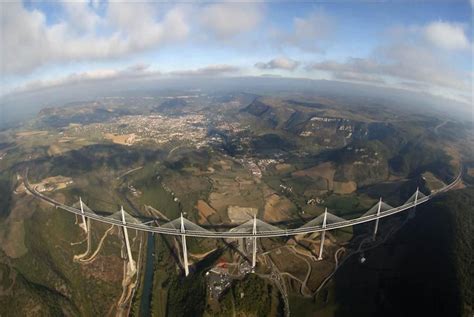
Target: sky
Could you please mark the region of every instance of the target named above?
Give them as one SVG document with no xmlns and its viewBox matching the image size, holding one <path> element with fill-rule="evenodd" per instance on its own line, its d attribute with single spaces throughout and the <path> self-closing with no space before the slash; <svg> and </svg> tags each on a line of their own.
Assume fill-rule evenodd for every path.
<svg viewBox="0 0 474 317">
<path fill-rule="evenodd" d="M 19 94 L 35 90 L 87 82 L 135 78 L 278 76 L 283 77 L 333 80 L 422 92 L 462 102 L 471 106 L 473 86 L 473 42 L 472 17 L 474 1 L 377 1 L 285 2 L 219 1 L 153 2 L 92 0 L 59 2 L 44 1 L 0 2 L 0 45 L 0 96 Z"/>
</svg>

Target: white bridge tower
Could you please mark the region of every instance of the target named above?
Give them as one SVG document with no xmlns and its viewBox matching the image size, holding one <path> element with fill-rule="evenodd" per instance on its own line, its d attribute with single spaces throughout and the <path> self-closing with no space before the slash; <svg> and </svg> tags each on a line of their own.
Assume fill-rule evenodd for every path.
<svg viewBox="0 0 474 317">
<path fill-rule="evenodd" d="M 379 218 L 376 219 L 374 230 L 373 236 L 373 240 L 375 240 L 378 229 L 379 223 Z M 380 198 L 378 205 L 376 216 L 378 217 L 380 214 L 382 206 L 382 198 Z"/>
<path fill-rule="evenodd" d="M 88 226 L 86 221 L 86 217 L 85 216 L 83 203 L 81 198 L 81 196 L 79 200 L 81 213 L 83 224 L 83 226 L 82 226 L 86 233 L 88 233 Z"/>
<path fill-rule="evenodd" d="M 133 259 L 129 240 L 125 217 L 125 212 L 123 208 L 123 206 L 121 206 L 121 211 L 123 227 L 123 231 L 126 244 L 127 253 L 128 257 L 129 270 L 133 275 L 136 271 L 136 268 L 135 263 Z"/>
<path fill-rule="evenodd" d="M 253 226 L 252 233 L 253 235 L 252 240 L 253 244 L 252 259 L 252 270 L 254 271 L 256 266 L 256 262 L 257 244 L 257 240 L 256 236 L 257 232 L 257 228 L 256 215 L 254 215 Z"/>
<path fill-rule="evenodd" d="M 323 248 L 324 248 L 325 236 L 326 230 L 323 230 L 321 234 L 321 242 L 319 252 L 318 260 L 322 260 Z M 327 224 L 327 208 L 325 208 L 324 216 L 322 226 L 323 229 L 325 229 Z"/>
<path fill-rule="evenodd" d="M 187 251 L 186 239 L 184 221 L 183 215 L 181 212 L 180 222 L 181 220 L 181 226 L 180 230 L 182 234 L 181 236 L 182 238 L 183 257 L 183 260 L 185 272 L 185 276 L 188 276 L 189 274 L 188 262 Z"/>
</svg>

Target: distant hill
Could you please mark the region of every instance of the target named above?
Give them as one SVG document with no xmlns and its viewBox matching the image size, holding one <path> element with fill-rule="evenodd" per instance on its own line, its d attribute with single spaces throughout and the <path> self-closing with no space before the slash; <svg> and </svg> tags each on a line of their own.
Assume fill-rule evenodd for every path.
<svg viewBox="0 0 474 317">
<path fill-rule="evenodd" d="M 172 99 L 166 100 L 156 107 L 155 107 L 151 110 L 154 112 L 161 112 L 169 114 L 178 114 L 182 112 L 182 110 L 189 104 L 183 99 L 179 98 L 176 98 Z"/>
<path fill-rule="evenodd" d="M 272 128 L 275 128 L 279 124 L 281 120 L 276 113 L 274 107 L 264 103 L 256 98 L 255 100 L 242 110 L 242 112 L 246 112 L 250 114 L 259 118 L 263 123 Z"/>
</svg>

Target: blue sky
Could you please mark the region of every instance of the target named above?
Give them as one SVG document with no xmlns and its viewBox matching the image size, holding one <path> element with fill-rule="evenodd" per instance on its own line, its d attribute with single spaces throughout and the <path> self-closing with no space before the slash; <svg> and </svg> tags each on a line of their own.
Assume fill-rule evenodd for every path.
<svg viewBox="0 0 474 317">
<path fill-rule="evenodd" d="M 136 2 L 118 3 L 96 0 L 80 2 L 63 2 L 37 1 L 1 3 L 1 74 L 2 94 L 19 93 L 29 90 L 81 81 L 114 79 L 128 76 L 159 77 L 186 76 L 258 76 L 270 74 L 279 76 L 337 80 L 421 91 L 470 103 L 472 91 L 472 4 L 468 1 L 405 1 L 369 2 L 365 1 L 307 2 L 288 3 L 284 2 L 188 2 L 184 3 Z"/>
</svg>

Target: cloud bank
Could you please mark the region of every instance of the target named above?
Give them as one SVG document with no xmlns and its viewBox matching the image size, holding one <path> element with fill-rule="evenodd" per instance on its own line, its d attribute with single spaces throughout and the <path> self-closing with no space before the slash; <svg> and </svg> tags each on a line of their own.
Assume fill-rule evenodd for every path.
<svg viewBox="0 0 474 317">
<path fill-rule="evenodd" d="M 452 59 L 460 52 L 469 52 L 472 46 L 467 37 L 465 29 L 460 24 L 444 22 L 435 22 L 422 26 L 399 27 L 388 32 L 385 41 L 376 46 L 368 57 L 349 57 L 343 60 L 328 59 L 306 65 L 306 71 L 322 71 L 328 73 L 334 79 L 376 84 L 383 84 L 437 94 L 442 94 L 451 89 L 451 98 L 455 95 L 456 99 L 469 102 L 471 94 L 472 77 L 468 70 L 456 66 Z"/>
<path fill-rule="evenodd" d="M 259 69 L 266 70 L 271 70 L 278 69 L 292 71 L 296 69 L 299 65 L 300 64 L 299 62 L 286 57 L 279 57 L 271 60 L 267 62 L 257 62 L 254 66 Z"/>
<path fill-rule="evenodd" d="M 66 76 L 53 79 L 32 81 L 15 89 L 11 94 L 16 94 L 24 92 L 28 92 L 56 87 L 87 83 L 98 81 L 128 80 L 133 79 L 161 79 L 181 77 L 215 77 L 233 75 L 238 75 L 240 70 L 238 67 L 222 64 L 216 64 L 194 69 L 187 69 L 165 72 L 150 68 L 150 65 L 142 64 L 135 64 L 122 69 L 98 69 L 91 71 L 70 74 Z"/>
<path fill-rule="evenodd" d="M 5 74 L 25 73 L 45 64 L 56 62 L 91 60 L 122 56 L 133 52 L 140 51 L 168 43 L 183 40 L 187 35 L 189 31 L 186 21 L 187 11 L 179 7 L 170 10 L 159 20 L 155 20 L 156 8 L 148 3 L 122 3 L 112 2 L 108 4 L 108 9 L 105 16 L 101 16 L 85 3 L 66 2 L 62 4 L 66 16 L 58 22 L 53 24 L 49 24 L 44 13 L 35 9 L 30 11 L 23 7 L 22 3 L 14 2 L 12 3 L 2 3 L 1 24 L 2 46 L 8 49 L 2 49 L 1 64 L 1 72 Z"/>
<path fill-rule="evenodd" d="M 184 42 L 194 30 L 201 29 L 214 36 L 219 40 L 231 38 L 241 33 L 250 31 L 257 26 L 262 17 L 262 6 L 258 4 L 237 5 L 232 3 L 212 4 L 204 6 L 180 5 L 169 6 L 148 2 L 109 2 L 104 14 L 86 2 L 68 2 L 58 3 L 63 11 L 63 16 L 55 23 L 49 22 L 45 13 L 37 9 L 28 10 L 19 2 L 1 2 L 1 36 L 3 49 L 0 61 L 1 73 L 5 75 L 12 74 L 25 74 L 41 66 L 54 63 L 102 60 L 121 57 L 136 53 Z"/>
</svg>

